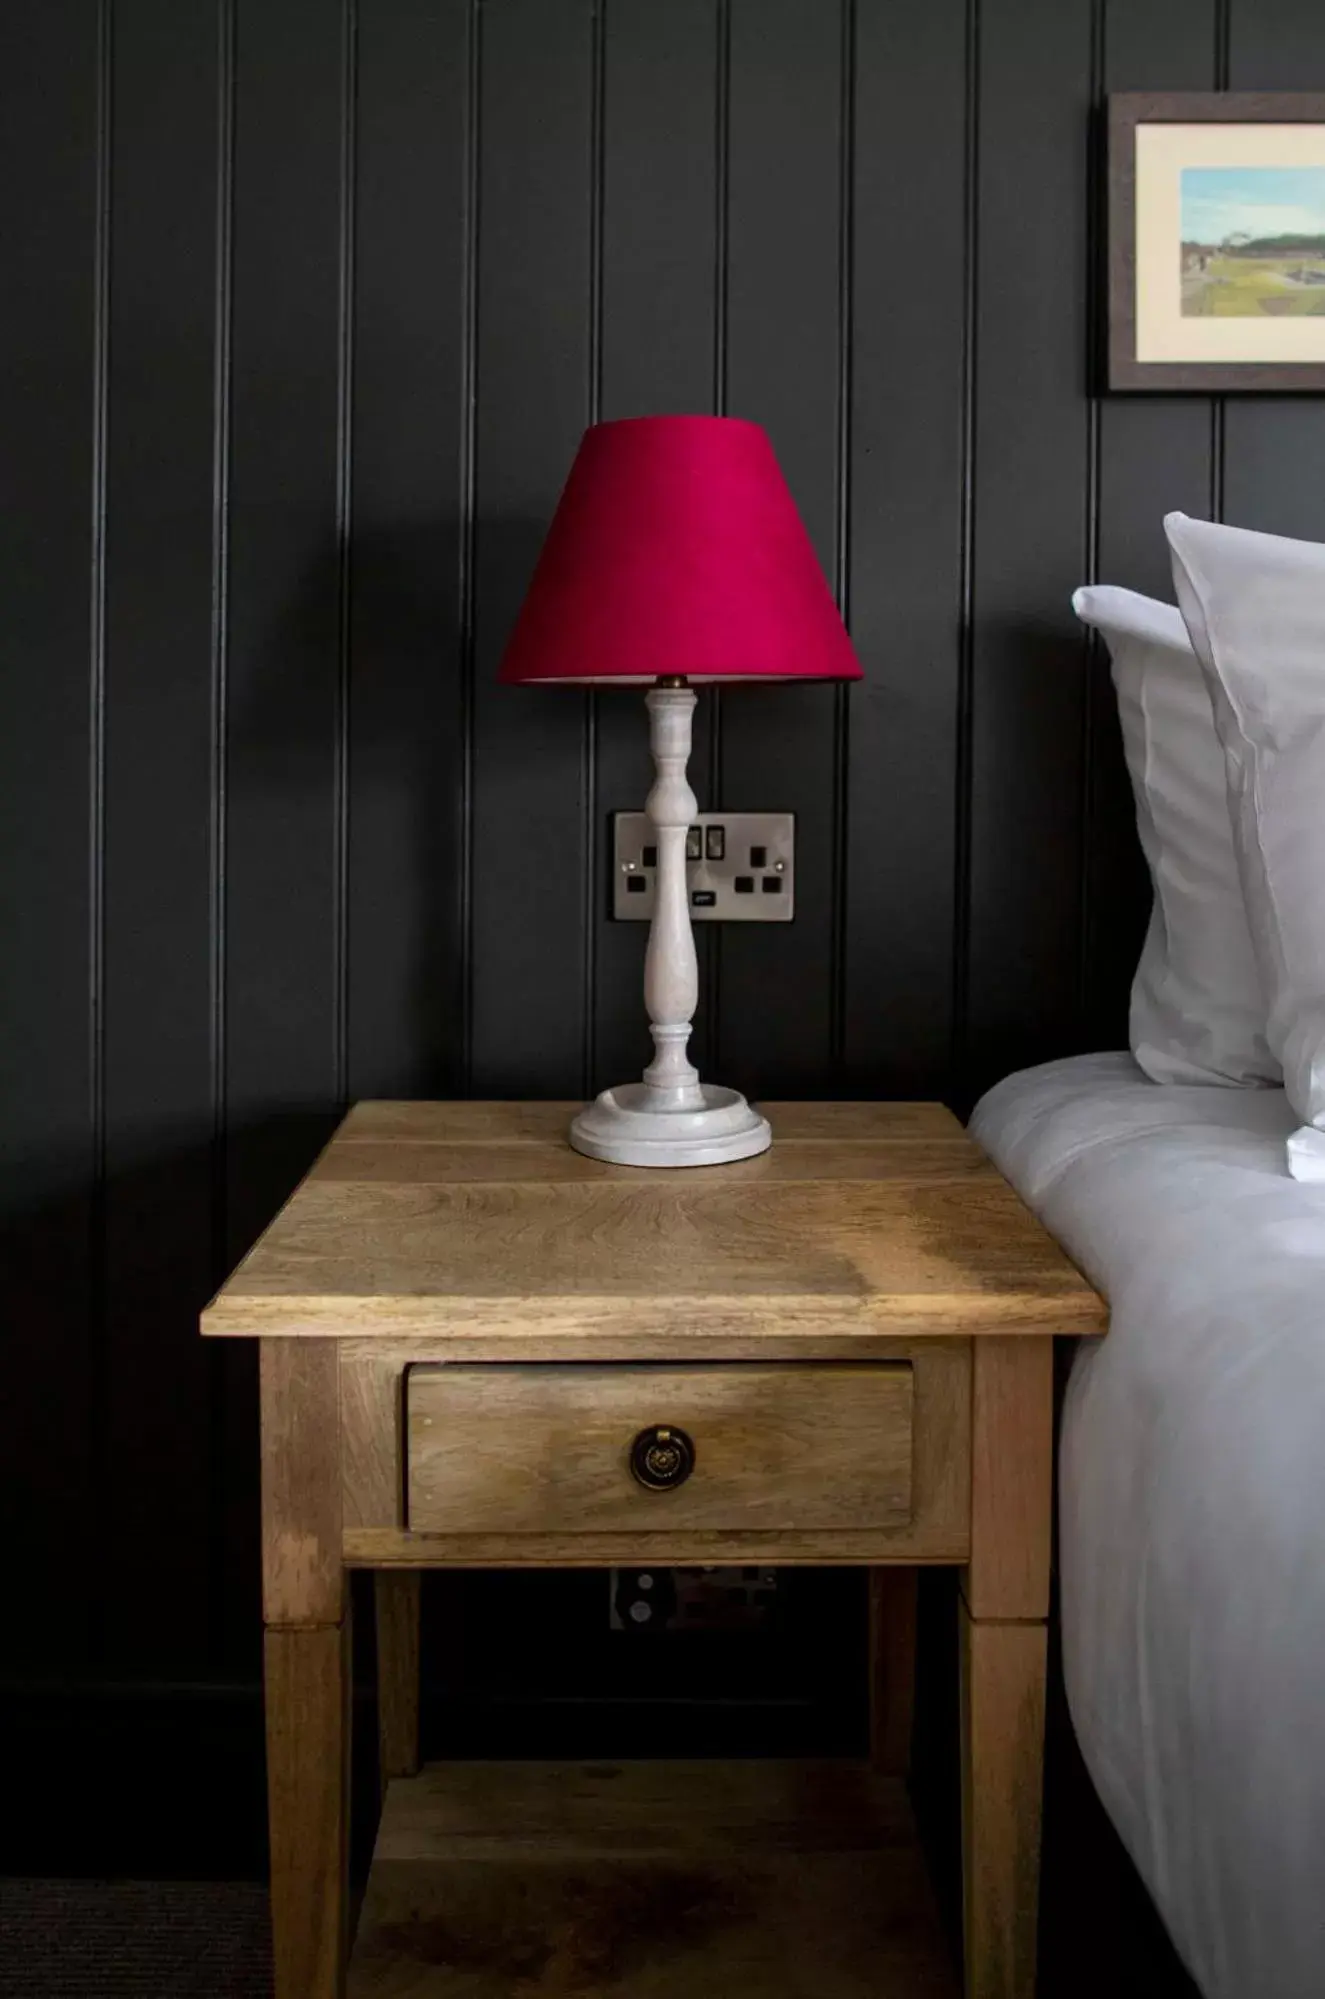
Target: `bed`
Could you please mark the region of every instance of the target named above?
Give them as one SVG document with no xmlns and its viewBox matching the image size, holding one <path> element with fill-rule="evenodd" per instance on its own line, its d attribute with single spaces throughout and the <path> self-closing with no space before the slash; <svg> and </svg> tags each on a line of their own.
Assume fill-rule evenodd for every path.
<svg viewBox="0 0 1325 1999">
<path fill-rule="evenodd" d="M 1281 1090 L 1156 1085 L 1124 1053 L 1063 1059 L 1007 1079 L 977 1106 L 971 1130 L 1113 1306 L 1110 1337 L 1082 1344 L 1069 1383 L 1061 1433 L 1059 1551 L 1065 1676 L 1074 1726 L 1098 1791 L 1205 1999 L 1318 1999 L 1325 1991 L 1325 1188 L 1289 1178 L 1284 1143 L 1297 1122 Z"/>
</svg>

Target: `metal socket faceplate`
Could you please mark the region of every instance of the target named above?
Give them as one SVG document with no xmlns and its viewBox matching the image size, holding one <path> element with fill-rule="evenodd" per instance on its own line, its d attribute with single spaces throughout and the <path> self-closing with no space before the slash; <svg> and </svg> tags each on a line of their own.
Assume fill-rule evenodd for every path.
<svg viewBox="0 0 1325 1999">
<path fill-rule="evenodd" d="M 692 921 L 790 922 L 795 914 L 795 815 L 791 813 L 710 813 L 696 815 L 687 837 L 687 879 Z M 619 920 L 649 920 L 653 914 L 656 890 L 656 831 L 644 812 L 620 812 L 613 815 L 612 866 L 612 915 Z"/>
</svg>

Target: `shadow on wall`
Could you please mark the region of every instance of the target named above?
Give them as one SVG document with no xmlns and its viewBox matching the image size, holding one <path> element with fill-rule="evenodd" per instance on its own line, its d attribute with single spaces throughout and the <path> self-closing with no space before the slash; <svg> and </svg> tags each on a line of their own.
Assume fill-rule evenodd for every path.
<svg viewBox="0 0 1325 1999">
<path fill-rule="evenodd" d="M 517 833 L 542 783 L 556 782 L 574 813 L 579 764 L 559 770 L 554 757 L 564 706 L 552 717 L 514 709 L 490 718 L 497 664 L 547 529 L 545 519 L 483 520 L 468 545 L 458 519 L 355 523 L 348 551 L 332 542 L 309 564 L 287 605 L 246 651 L 241 634 L 234 647 L 228 764 L 229 890 L 231 1007 L 273 1007 L 272 1042 L 279 1047 L 302 1012 L 301 1033 L 321 1033 L 334 981 L 345 980 L 346 1096 L 464 1094 L 470 881 L 466 866 L 468 784 L 477 738 L 487 818 L 516 828 L 510 839 L 476 855 L 471 873 L 482 879 L 529 866 Z M 336 856 L 344 843 L 344 935 L 338 936 Z M 532 752 L 545 743 L 554 766 Z M 263 922 L 275 933 L 264 953 Z"/>
<path fill-rule="evenodd" d="M 973 738 L 977 751 L 969 782 L 969 916 L 957 910 L 956 934 L 967 933 L 968 991 L 958 994 L 956 1053 L 947 1098 L 964 1117 L 987 1088 L 1013 1071 L 1073 1053 L 1126 1045 L 1128 991 L 1149 903 L 1106 668 L 1102 685 L 1087 633 L 1071 616 L 1065 591 L 1061 611 L 1037 618 L 989 615 L 974 633 Z M 1028 952 L 1040 969 L 1028 981 Z"/>
<path fill-rule="evenodd" d="M 0 1321 L 14 1365 L 0 1422 L 5 1517 L 25 1552 L 17 1595 L 31 1610 L 7 1668 L 67 1671 L 130 1661 L 155 1675 L 234 1661 L 255 1628 L 257 1480 L 251 1354 L 204 1349 L 196 1315 L 281 1204 L 331 1132 L 346 1099 L 373 1094 L 443 1096 L 465 1092 L 464 790 L 473 695 L 472 601 L 484 605 L 480 701 L 545 530 L 541 521 L 486 524 L 473 554 L 474 593 L 462 587 L 462 534 L 456 520 L 360 525 L 348 556 L 329 539 L 272 616 L 235 614 L 230 637 L 220 1128 L 211 1098 L 212 960 L 200 947 L 177 1012 L 148 1007 L 136 1020 L 133 993 L 114 976 L 115 932 L 109 936 L 104 1169 L 99 1169 L 91 1111 L 45 1133 L 40 1152 L 9 1163 L 0 1190 Z M 506 796 L 517 820 L 538 715 L 513 712 L 483 732 L 486 797 Z M 93 1517 L 127 1557 L 98 1556 L 75 1591 L 58 1551 L 80 1544 Z M 155 1537 L 161 1572 L 180 1575 L 169 1609 L 149 1598 L 147 1543 Z M 247 548 L 235 542 L 230 590 L 236 607 L 254 605 Z M 193 809 L 208 826 L 213 801 L 201 790 Z M 191 919 L 201 947 L 206 908 Z"/>
<path fill-rule="evenodd" d="M 98 1186 L 86 1142 L 62 1159 L 60 1188 L 51 1183 L 11 1205 L 0 1231 L 0 1319 L 6 1334 L 8 1387 L 0 1413 L 4 1532 L 12 1553 L 10 1588 L 25 1610 L 8 1631 L 2 1676 L 12 1680 L 99 1683 L 129 1676 L 159 1684 L 201 1679 L 252 1679 L 258 1668 L 260 1632 L 256 1356 L 251 1342 L 203 1342 L 197 1317 L 228 1268 L 249 1245 L 226 1211 L 237 1163 L 246 1153 L 260 1159 L 274 1210 L 324 1140 L 331 1120 L 302 1113 L 258 1120 L 217 1141 L 205 1116 L 190 1135 L 174 1122 L 139 1119 L 132 1158 L 113 1159 Z"/>
</svg>

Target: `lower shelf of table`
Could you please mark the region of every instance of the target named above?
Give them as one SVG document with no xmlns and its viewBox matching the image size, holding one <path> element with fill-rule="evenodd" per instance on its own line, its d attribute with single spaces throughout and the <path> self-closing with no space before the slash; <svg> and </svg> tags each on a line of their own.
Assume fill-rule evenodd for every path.
<svg viewBox="0 0 1325 1999">
<path fill-rule="evenodd" d="M 693 1999 L 696 1993 L 756 1999 L 955 1999 L 959 1983 L 948 1958 L 903 1786 L 855 1763 L 755 1762 L 602 1764 L 443 1763 L 389 1786 L 352 1960 L 348 1999 L 664 1999 Z"/>
</svg>

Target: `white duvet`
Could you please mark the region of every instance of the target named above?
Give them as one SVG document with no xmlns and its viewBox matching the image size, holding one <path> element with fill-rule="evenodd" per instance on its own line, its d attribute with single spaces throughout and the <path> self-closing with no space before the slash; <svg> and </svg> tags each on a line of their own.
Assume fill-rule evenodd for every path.
<svg viewBox="0 0 1325 1999">
<path fill-rule="evenodd" d="M 1075 1729 L 1098 1790 L 1206 1999 L 1325 1999 L 1325 1186 L 1295 1182 L 1285 1168 L 1285 1139 L 1297 1123 L 1281 1091 L 1152 1084 L 1124 1053 L 1063 1060 L 1007 1079 L 978 1105 L 970 1129 L 1112 1305 L 1110 1335 L 1082 1346 L 1069 1386 L 1060 1447 L 1060 1558 L 1065 1675 Z"/>
</svg>

